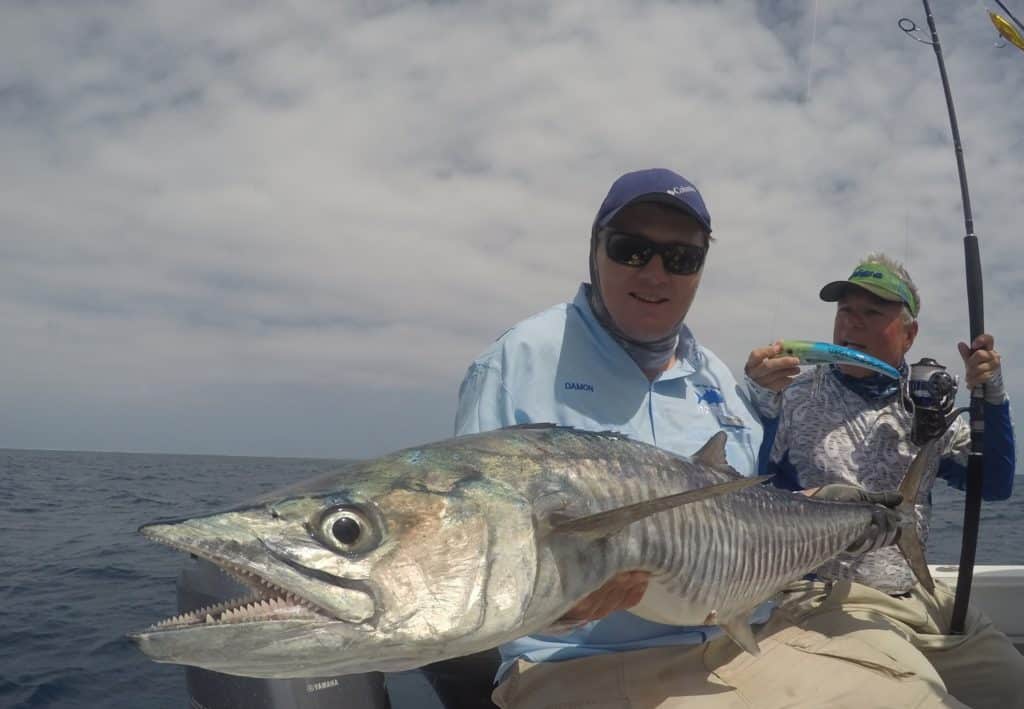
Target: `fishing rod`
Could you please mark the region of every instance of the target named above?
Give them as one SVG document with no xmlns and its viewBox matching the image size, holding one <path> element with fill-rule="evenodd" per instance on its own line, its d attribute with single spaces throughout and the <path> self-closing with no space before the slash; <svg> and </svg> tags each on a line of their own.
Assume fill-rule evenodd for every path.
<svg viewBox="0 0 1024 709">
<path fill-rule="evenodd" d="M 979 242 L 974 229 L 964 157 L 952 95 L 936 26 L 928 0 L 922 0 L 931 37 L 931 42 L 913 35 L 919 30 L 913 21 L 905 17 L 898 21 L 899 27 L 913 40 L 933 46 L 945 95 L 956 158 L 965 224 L 964 251 L 970 335 L 971 343 L 984 332 L 983 297 Z M 966 497 L 961 552 L 950 634 L 962 634 L 972 585 L 979 526 L 984 465 L 983 449 L 984 433 L 983 385 L 977 385 L 971 392 L 969 415 L 971 444 L 967 462 Z"/>
</svg>

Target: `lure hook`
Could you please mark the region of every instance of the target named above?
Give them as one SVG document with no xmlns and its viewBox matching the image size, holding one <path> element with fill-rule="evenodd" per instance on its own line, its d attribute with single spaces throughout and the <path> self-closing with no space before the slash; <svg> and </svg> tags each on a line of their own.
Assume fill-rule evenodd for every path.
<svg viewBox="0 0 1024 709">
<path fill-rule="evenodd" d="M 1019 49 L 1024 51 L 1024 37 L 1015 25 L 1001 15 L 988 11 L 989 17 L 1000 38 L 996 46 L 1001 48 L 1007 46 L 1007 41 Z M 1000 5 L 1015 22 L 1019 22 L 1001 2 Z"/>
</svg>

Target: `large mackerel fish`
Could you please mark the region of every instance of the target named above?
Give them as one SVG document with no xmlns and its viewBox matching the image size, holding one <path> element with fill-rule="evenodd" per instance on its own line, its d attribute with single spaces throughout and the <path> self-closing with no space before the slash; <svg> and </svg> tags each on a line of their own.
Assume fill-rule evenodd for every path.
<svg viewBox="0 0 1024 709">
<path fill-rule="evenodd" d="M 132 635 L 142 651 L 157 661 L 192 665 L 235 675 L 275 678 L 402 670 L 482 650 L 549 627 L 583 597 L 623 570 L 645 570 L 654 574 L 643 601 L 631 611 L 651 620 L 682 625 L 719 624 L 746 650 L 758 652 L 748 620 L 752 609 L 792 582 L 848 548 L 881 514 L 901 516 L 900 546 L 927 586 L 930 580 L 909 510 L 924 468 L 919 456 L 903 484 L 904 509 L 895 511 L 871 504 L 826 502 L 761 485 L 762 479 L 742 477 L 725 462 L 725 433 L 716 434 L 690 459 L 611 433 L 595 433 L 548 425 L 527 425 L 442 441 L 348 466 L 223 513 L 141 527 L 144 536 L 211 561 L 252 588 L 251 596 L 170 619 Z"/>
</svg>

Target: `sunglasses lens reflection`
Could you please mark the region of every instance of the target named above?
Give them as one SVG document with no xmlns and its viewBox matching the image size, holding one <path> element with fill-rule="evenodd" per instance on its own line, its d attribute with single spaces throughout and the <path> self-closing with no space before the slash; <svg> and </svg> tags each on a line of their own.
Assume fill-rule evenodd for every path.
<svg viewBox="0 0 1024 709">
<path fill-rule="evenodd" d="M 606 236 L 606 251 L 609 258 L 619 264 L 637 268 L 645 266 L 656 253 L 661 254 L 666 272 L 676 275 L 687 275 L 696 273 L 702 268 L 707 248 L 688 244 L 660 244 L 642 236 L 611 231 Z"/>
</svg>

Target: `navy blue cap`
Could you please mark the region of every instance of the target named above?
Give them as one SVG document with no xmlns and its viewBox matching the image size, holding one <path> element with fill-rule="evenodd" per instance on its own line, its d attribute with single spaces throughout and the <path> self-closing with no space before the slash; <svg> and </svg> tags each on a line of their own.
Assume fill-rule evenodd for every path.
<svg viewBox="0 0 1024 709">
<path fill-rule="evenodd" d="M 653 168 L 624 174 L 613 183 L 595 218 L 595 228 L 606 226 L 621 209 L 634 202 L 658 202 L 683 211 L 694 218 L 710 235 L 711 231 L 710 216 L 701 195 L 693 184 L 673 171 L 661 168 Z"/>
</svg>

